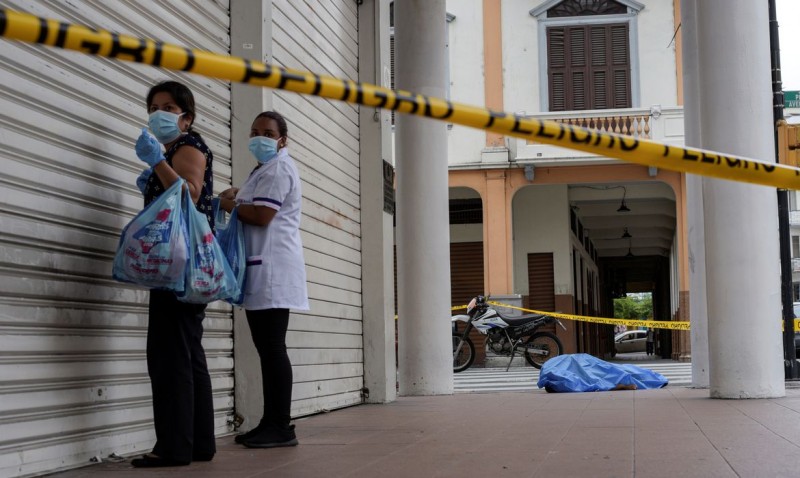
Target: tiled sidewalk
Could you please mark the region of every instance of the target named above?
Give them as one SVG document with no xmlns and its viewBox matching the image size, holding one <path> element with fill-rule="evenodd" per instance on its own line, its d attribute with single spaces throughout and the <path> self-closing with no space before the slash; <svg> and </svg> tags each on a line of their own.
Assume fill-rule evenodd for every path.
<svg viewBox="0 0 800 478">
<path fill-rule="evenodd" d="M 668 387 L 660 390 L 572 394 L 549 394 L 542 392 L 455 395 L 431 397 L 404 397 L 391 404 L 358 406 L 296 421 L 299 447 L 267 450 L 250 450 L 234 444 L 231 436 L 218 439 L 219 451 L 213 462 L 168 469 L 132 469 L 129 462 L 100 464 L 55 475 L 60 478 L 129 477 L 346 477 L 669 477 L 684 476 L 699 477 L 736 476 L 749 477 L 800 476 L 800 390 L 788 389 L 786 398 L 767 400 L 709 400 L 707 390 Z"/>
</svg>

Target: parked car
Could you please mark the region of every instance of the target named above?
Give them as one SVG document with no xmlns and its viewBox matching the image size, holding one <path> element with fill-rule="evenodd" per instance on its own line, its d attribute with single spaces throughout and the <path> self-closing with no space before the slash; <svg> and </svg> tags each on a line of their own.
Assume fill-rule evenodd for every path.
<svg viewBox="0 0 800 478">
<path fill-rule="evenodd" d="M 616 335 L 614 340 L 616 353 L 646 352 L 646 330 L 630 330 L 628 331 L 622 332 Z"/>
</svg>

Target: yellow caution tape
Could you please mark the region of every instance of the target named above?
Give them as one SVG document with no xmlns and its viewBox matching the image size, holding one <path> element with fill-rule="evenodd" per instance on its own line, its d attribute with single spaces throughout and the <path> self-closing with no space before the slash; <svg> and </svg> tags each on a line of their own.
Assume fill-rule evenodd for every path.
<svg viewBox="0 0 800 478">
<path fill-rule="evenodd" d="M 607 318 L 603 318 L 565 314 L 521 308 L 510 305 L 492 301 L 488 301 L 489 304 L 522 311 L 530 313 L 542 314 L 565 319 L 612 325 L 622 325 L 636 327 L 642 327 L 659 328 L 677 330 L 690 330 L 690 322 L 682 321 L 664 321 L 638 320 Z M 794 328 L 795 332 L 800 332 L 800 318 L 794 318 Z"/>
<path fill-rule="evenodd" d="M 528 309 L 492 301 L 488 301 L 489 304 L 522 311 L 532 313 L 540 314 L 564 319 L 611 325 L 623 325 L 633 327 L 645 327 L 676 330 L 690 330 L 690 322 L 684 321 L 666 321 L 638 320 L 607 318 L 583 316 Z"/>
<path fill-rule="evenodd" d="M 612 325 L 622 325 L 634 327 L 645 327 L 678 330 L 690 330 L 690 322 L 684 321 L 663 321 L 604 318 L 558 313 L 554 312 L 533 310 L 493 301 L 487 301 L 488 304 L 522 311 L 529 313 L 533 313 L 571 320 Z M 795 332 L 800 332 L 800 318 L 794 318 L 794 328 Z M 451 307 L 451 310 L 456 310 L 465 309 L 467 305 Z"/>
<path fill-rule="evenodd" d="M 671 146 L 652 141 L 543 120 L 452 102 L 445 99 L 385 88 L 374 85 L 275 66 L 267 63 L 243 59 L 90 28 L 0 8 L 0 37 L 68 49 L 90 54 L 254 85 L 280 89 L 426 117 L 553 145 L 616 158 L 633 163 L 676 171 L 790 189 L 800 189 L 800 169 L 778 164 L 690 148 Z"/>
<path fill-rule="evenodd" d="M 794 331 L 796 332 L 800 332 L 800 318 L 795 318 L 794 320 L 793 318 L 794 327 Z M 781 321 L 781 330 L 784 331 L 785 329 L 783 321 Z"/>
</svg>

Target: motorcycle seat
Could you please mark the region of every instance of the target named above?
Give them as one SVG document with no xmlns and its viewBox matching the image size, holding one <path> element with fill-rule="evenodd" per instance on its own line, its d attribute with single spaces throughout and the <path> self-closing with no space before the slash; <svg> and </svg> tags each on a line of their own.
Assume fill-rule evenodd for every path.
<svg viewBox="0 0 800 478">
<path fill-rule="evenodd" d="M 528 314 L 512 317 L 501 314 L 498 311 L 498 315 L 507 323 L 511 326 L 521 326 L 536 320 L 543 319 L 549 317 L 549 316 L 541 314 Z"/>
</svg>

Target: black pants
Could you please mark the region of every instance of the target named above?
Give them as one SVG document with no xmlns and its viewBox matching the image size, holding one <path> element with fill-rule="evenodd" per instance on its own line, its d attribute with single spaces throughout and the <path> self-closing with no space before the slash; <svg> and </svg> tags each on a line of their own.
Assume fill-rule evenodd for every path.
<svg viewBox="0 0 800 478">
<path fill-rule="evenodd" d="M 157 441 L 152 453 L 164 458 L 179 461 L 191 461 L 193 454 L 211 455 L 215 454 L 214 417 L 211 382 L 207 366 L 204 350 L 201 344 L 205 305 L 189 304 L 178 301 L 173 292 L 152 289 L 150 296 L 147 344 L 147 364 L 152 386 L 154 420 Z"/>
<path fill-rule="evenodd" d="M 264 407 L 262 423 L 282 428 L 288 427 L 291 418 L 290 413 L 293 380 L 292 367 L 287 353 L 286 339 L 289 317 L 289 309 L 246 310 L 247 318 L 254 344 L 259 354 L 262 376 Z"/>
<path fill-rule="evenodd" d="M 646 351 L 647 355 L 652 355 L 654 352 L 654 342 L 650 341 L 647 341 L 646 344 Z"/>
</svg>

